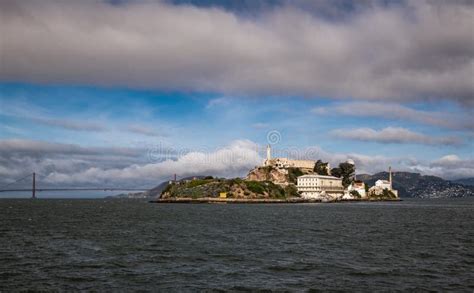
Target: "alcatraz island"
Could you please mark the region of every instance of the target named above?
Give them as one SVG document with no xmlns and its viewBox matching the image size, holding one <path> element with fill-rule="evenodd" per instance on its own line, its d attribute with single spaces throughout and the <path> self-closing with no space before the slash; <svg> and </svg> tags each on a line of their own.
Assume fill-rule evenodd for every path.
<svg viewBox="0 0 474 293">
<path fill-rule="evenodd" d="M 356 166 L 353 160 L 348 160 L 331 169 L 329 162 L 306 160 L 293 160 L 286 158 L 272 158 L 272 150 L 269 144 L 266 150 L 266 157 L 263 164 L 252 169 L 244 179 L 240 178 L 227 179 L 223 178 L 215 178 L 211 176 L 181 180 L 171 180 L 158 199 L 151 202 L 160 203 L 293 203 L 316 202 L 367 201 L 399 201 L 398 191 L 392 188 L 392 175 L 390 166 L 387 180 L 377 180 L 374 186 L 369 187 L 363 181 L 357 180 L 355 173 Z"/>
</svg>

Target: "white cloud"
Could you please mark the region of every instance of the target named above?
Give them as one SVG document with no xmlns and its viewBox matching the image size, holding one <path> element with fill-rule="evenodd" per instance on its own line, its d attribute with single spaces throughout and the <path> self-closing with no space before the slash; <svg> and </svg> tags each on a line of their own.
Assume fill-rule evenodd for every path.
<svg viewBox="0 0 474 293">
<path fill-rule="evenodd" d="M 207 109 L 210 109 L 214 107 L 220 106 L 224 106 L 229 105 L 231 101 L 229 98 L 225 97 L 221 97 L 219 98 L 211 99 L 206 106 Z"/>
<path fill-rule="evenodd" d="M 424 174 L 433 175 L 438 176 L 443 178 L 454 179 L 474 177 L 474 159 L 470 158 L 462 158 L 457 155 L 451 154 L 442 157 L 431 162 L 423 163 L 417 163 L 413 164 L 412 169 L 416 170 Z"/>
<path fill-rule="evenodd" d="M 333 136 L 344 139 L 373 142 L 384 143 L 410 143 L 432 145 L 458 145 L 462 143 L 460 139 L 453 137 L 440 137 L 427 135 L 415 132 L 404 128 L 396 127 L 388 127 L 380 130 L 376 130 L 369 128 L 345 129 L 338 129 L 331 132 Z"/>
<path fill-rule="evenodd" d="M 271 126 L 270 125 L 269 123 L 265 123 L 260 122 L 252 124 L 252 128 L 253 127 L 257 129 L 267 129 Z"/>
<path fill-rule="evenodd" d="M 72 184 L 81 183 L 97 183 L 109 181 L 132 181 L 139 180 L 143 181 L 144 178 L 159 180 L 164 180 L 176 174 L 180 177 L 195 175 L 239 176 L 244 176 L 248 170 L 263 162 L 256 152 L 256 145 L 250 141 L 242 140 L 240 141 L 235 141 L 228 146 L 211 152 L 197 151 L 187 153 L 174 160 L 169 159 L 162 162 L 141 165 L 135 164 L 122 168 L 117 168 L 105 169 L 98 167 L 92 167 L 77 173 L 67 174 L 57 172 L 53 172 L 47 176 L 46 181 L 50 183 L 68 183 Z"/>
<path fill-rule="evenodd" d="M 330 21 L 310 12 L 287 5 L 275 8 L 254 17 L 245 18 L 221 9 L 168 4 L 164 2 L 140 1 L 119 5 L 113 5 L 97 1 L 13 1 L 0 1 L 0 34 L 2 38 L 2 61 L 0 79 L 6 81 L 57 83 L 76 83 L 176 90 L 213 91 L 228 93 L 346 97 L 380 100 L 448 99 L 472 104 L 474 91 L 474 39 L 471 34 L 474 23 L 474 6 L 468 1 L 407 1 L 406 5 L 381 6 L 372 5 L 338 21 L 337 17 Z"/>
<path fill-rule="evenodd" d="M 151 187 L 174 176 L 175 172 L 179 177 L 198 175 L 210 175 L 228 177 L 245 176 L 250 169 L 262 163 L 263 158 L 256 153 L 256 144 L 247 140 L 237 140 L 222 148 L 188 151 L 182 153 L 163 148 L 160 152 L 163 156 L 161 160 L 155 162 L 148 157 L 149 151 L 142 149 L 107 148 L 85 147 L 76 145 L 56 144 L 34 141 L 0 140 L 0 185 L 4 185 L 34 171 L 38 173 L 38 183 L 40 187 L 52 186 L 67 187 L 81 186 L 120 187 Z M 406 171 L 439 176 L 445 178 L 474 177 L 474 161 L 470 158 L 464 158 L 451 154 L 434 161 L 422 161 L 406 156 L 393 157 L 368 155 L 355 153 L 335 153 L 326 151 L 317 146 L 305 149 L 288 149 L 288 156 L 297 159 L 320 159 L 331 162 L 332 167 L 351 158 L 355 161 L 358 174 L 367 173 L 371 174 L 386 170 L 391 165 L 395 171 Z M 161 149 L 154 149 L 154 154 L 158 156 Z"/>
<path fill-rule="evenodd" d="M 459 157 L 459 156 L 453 154 L 444 156 L 437 160 L 433 161 L 430 165 L 432 167 L 439 167 L 448 169 L 467 168 L 474 169 L 474 160 L 464 160 Z"/>
</svg>

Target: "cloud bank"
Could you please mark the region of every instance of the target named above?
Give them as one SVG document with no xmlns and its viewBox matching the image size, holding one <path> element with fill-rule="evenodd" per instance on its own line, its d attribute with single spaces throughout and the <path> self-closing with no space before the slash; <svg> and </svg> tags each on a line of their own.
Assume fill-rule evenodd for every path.
<svg viewBox="0 0 474 293">
<path fill-rule="evenodd" d="M 459 138 L 453 137 L 439 137 L 418 133 L 404 128 L 396 127 L 388 127 L 380 130 L 376 130 L 369 128 L 345 129 L 338 129 L 331 132 L 334 137 L 345 139 L 363 141 L 383 143 L 409 143 L 431 145 L 450 145 L 452 146 L 459 145 L 463 142 Z"/>
<path fill-rule="evenodd" d="M 209 175 L 227 177 L 245 176 L 250 168 L 262 164 L 263 158 L 256 151 L 256 144 L 247 140 L 237 140 L 224 147 L 216 149 L 187 151 L 180 153 L 177 149 L 161 148 L 103 148 L 15 139 L 17 140 L 0 140 L 0 185 L 2 186 L 33 172 L 38 173 L 38 187 L 93 187 L 150 188 L 165 180 L 169 180 L 175 173 L 179 178 L 196 175 Z M 344 154 L 325 151 L 317 146 L 306 149 L 293 149 L 289 151 L 290 157 L 329 161 L 334 166 L 349 159 L 356 161 L 357 173 L 373 173 L 385 170 L 390 164 L 397 171 L 409 171 L 440 176 L 444 178 L 461 178 L 474 176 L 474 165 L 472 160 L 465 160 L 455 155 L 449 155 L 433 161 L 422 161 L 409 157 L 399 157 L 373 156 L 354 153 Z M 11 187 L 22 188 L 29 187 L 31 182 L 22 182 Z M 149 156 L 151 150 L 154 156 Z"/>
<path fill-rule="evenodd" d="M 180 177 L 195 175 L 242 176 L 251 168 L 262 163 L 262 159 L 256 152 L 256 145 L 252 142 L 245 140 L 238 140 L 223 148 L 195 151 L 178 150 L 159 146 L 146 148 L 92 147 L 83 147 L 78 145 L 42 142 L 29 140 L 10 139 L 8 140 L 0 140 L 0 183 L 9 183 L 26 174 L 36 172 L 41 175 L 41 184 L 68 186 L 91 186 L 152 187 L 176 174 Z"/>
<path fill-rule="evenodd" d="M 305 5 L 308 10 L 289 4 L 263 10 L 255 17 L 244 17 L 223 8 L 172 4 L 161 1 L 135 1 L 114 5 L 108 2 L 90 1 L 40 1 L 6 0 L 0 2 L 1 65 L 0 80 L 5 81 L 81 84 L 174 90 L 208 91 L 254 95 L 295 95 L 337 98 L 384 99 L 407 101 L 418 100 L 449 100 L 472 105 L 474 93 L 474 37 L 474 4 L 469 1 L 436 1 L 420 0 L 403 2 L 399 5 L 367 5 L 341 18 L 341 7 L 331 7 L 331 1 L 318 1 L 334 13 L 331 20 L 314 13 L 320 5 Z"/>
<path fill-rule="evenodd" d="M 311 110 L 315 115 L 344 115 L 358 117 L 371 117 L 403 121 L 407 121 L 453 130 L 470 131 L 474 131 L 474 123 L 472 119 L 472 111 L 466 111 L 469 113 L 458 113 L 440 112 L 420 110 L 397 104 L 391 103 L 363 102 L 349 102 L 347 103 L 340 103 L 325 107 L 318 107 Z"/>
</svg>

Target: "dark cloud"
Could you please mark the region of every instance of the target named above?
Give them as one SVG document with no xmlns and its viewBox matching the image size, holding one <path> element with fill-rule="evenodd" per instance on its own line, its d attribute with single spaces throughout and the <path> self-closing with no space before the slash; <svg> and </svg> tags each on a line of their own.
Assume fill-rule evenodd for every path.
<svg viewBox="0 0 474 293">
<path fill-rule="evenodd" d="M 108 129 L 103 123 L 95 122 L 88 119 L 77 120 L 65 119 L 49 118 L 55 115 L 59 115 L 56 113 L 52 113 L 45 108 L 32 105 L 20 99 L 20 101 L 2 103 L 2 107 L 0 109 L 0 115 L 16 119 L 28 120 L 36 124 L 50 126 L 74 131 L 97 132 L 107 131 Z"/>
<path fill-rule="evenodd" d="M 11 156 L 15 154 L 20 154 L 26 156 L 37 156 L 49 154 L 62 155 L 116 155 L 126 157 L 136 157 L 142 150 L 131 148 L 98 147 L 83 147 L 73 144 L 54 143 L 48 142 L 28 140 L 18 139 L 6 139 L 4 140 L 0 140 L 0 153 L 4 156 Z"/>
<path fill-rule="evenodd" d="M 157 131 L 153 128 L 147 126 L 139 125 L 131 125 L 126 128 L 126 130 L 129 132 L 143 135 L 153 137 L 160 137 L 167 136 L 163 133 L 161 133 Z"/>
<path fill-rule="evenodd" d="M 7 81 L 84 84 L 191 91 L 210 91 L 251 95 L 293 95 L 382 100 L 450 100 L 472 105 L 474 93 L 474 37 L 474 7 L 470 1 L 295 1 L 277 3 L 255 17 L 244 17 L 220 6 L 173 5 L 163 1 L 127 1 L 117 4 L 93 1 L 7 1 L 0 1 L 0 33 L 2 37 L 0 80 Z"/>
<path fill-rule="evenodd" d="M 62 128 L 64 129 L 76 131 L 98 131 L 96 132 L 106 131 L 107 129 L 106 127 L 100 124 L 91 122 L 83 121 L 76 121 L 61 119 L 39 118 L 26 118 L 28 119 L 33 121 L 33 122 L 45 125 Z"/>
<path fill-rule="evenodd" d="M 474 131 L 474 123 L 472 119 L 472 111 L 458 111 L 458 113 L 428 111 L 424 110 L 419 110 L 398 104 L 388 103 L 362 102 L 351 102 L 347 103 L 338 103 L 330 106 L 313 108 L 312 112 L 317 115 L 340 115 L 360 117 L 374 117 L 384 119 L 407 121 L 429 125 L 437 127 L 455 130 Z"/>
</svg>

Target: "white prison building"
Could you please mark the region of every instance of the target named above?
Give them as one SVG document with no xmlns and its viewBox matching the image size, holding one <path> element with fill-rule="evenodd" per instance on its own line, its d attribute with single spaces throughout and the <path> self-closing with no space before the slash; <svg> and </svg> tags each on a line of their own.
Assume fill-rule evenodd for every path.
<svg viewBox="0 0 474 293">
<path fill-rule="evenodd" d="M 304 175 L 297 178 L 297 189 L 301 194 L 303 198 L 319 198 L 323 195 L 332 195 L 336 196 L 340 195 L 342 196 L 344 192 L 344 188 L 342 182 L 342 178 L 338 178 L 333 176 L 319 175 Z"/>
</svg>

